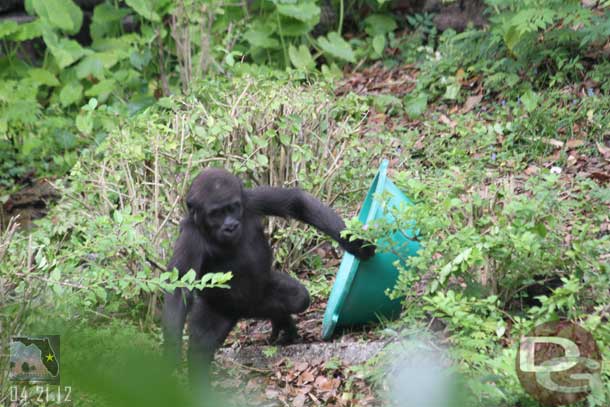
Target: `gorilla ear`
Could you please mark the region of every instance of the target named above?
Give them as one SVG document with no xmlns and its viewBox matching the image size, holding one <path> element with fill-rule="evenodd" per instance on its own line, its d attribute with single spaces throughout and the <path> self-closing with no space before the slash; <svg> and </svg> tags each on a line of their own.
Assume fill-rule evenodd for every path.
<svg viewBox="0 0 610 407">
<path fill-rule="evenodd" d="M 189 212 L 192 211 L 194 205 L 193 204 L 192 200 L 189 197 L 186 202 L 186 205 Z"/>
<path fill-rule="evenodd" d="M 198 219 L 197 218 L 197 212 L 198 211 L 194 210 L 194 206 L 192 201 L 191 199 L 187 199 L 186 203 L 188 214 L 193 217 L 192 218 L 195 223 L 197 223 Z"/>
</svg>

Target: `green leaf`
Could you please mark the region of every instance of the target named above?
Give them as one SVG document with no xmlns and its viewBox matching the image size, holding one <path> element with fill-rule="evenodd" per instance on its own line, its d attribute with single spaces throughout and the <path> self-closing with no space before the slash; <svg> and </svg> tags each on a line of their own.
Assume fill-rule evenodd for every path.
<svg viewBox="0 0 610 407">
<path fill-rule="evenodd" d="M 61 280 L 61 269 L 56 267 L 57 268 L 53 268 L 53 269 L 49 275 L 49 279 L 56 282 Z"/>
<path fill-rule="evenodd" d="M 98 299 L 103 303 L 105 303 L 107 300 L 107 295 L 106 290 L 102 287 L 97 286 L 99 287 L 94 287 L 93 289 Z"/>
<path fill-rule="evenodd" d="M 408 116 L 413 119 L 418 117 L 422 115 L 426 111 L 428 98 L 426 94 L 420 94 L 414 97 L 407 98 L 405 102 L 405 110 Z"/>
<path fill-rule="evenodd" d="M 506 331 L 506 326 L 503 324 L 499 324 L 496 328 L 496 334 L 498 338 L 499 338 L 503 337 Z"/>
<path fill-rule="evenodd" d="M 103 62 L 99 56 L 99 54 L 94 54 L 88 56 L 83 59 L 77 64 L 75 68 L 76 72 L 76 76 L 80 79 L 86 78 L 92 76 L 98 79 L 104 79 L 104 66 Z"/>
<path fill-rule="evenodd" d="M 64 130 L 60 130 L 55 133 L 54 137 L 55 141 L 61 148 L 65 150 L 74 148 L 76 146 L 77 140 L 75 136 L 72 131 Z"/>
<path fill-rule="evenodd" d="M 119 34 L 121 26 L 120 25 L 122 18 L 129 14 L 131 10 L 127 8 L 117 8 L 106 2 L 105 2 L 95 7 L 90 28 L 91 37 L 95 41 L 101 39 L 109 34 Z"/>
<path fill-rule="evenodd" d="M 161 20 L 160 16 L 157 13 L 154 7 L 153 1 L 149 0 L 125 0 L 126 4 L 129 6 L 140 15 L 146 19 L 155 22 L 160 22 Z"/>
<path fill-rule="evenodd" d="M 308 48 L 304 44 L 300 45 L 298 49 L 291 44 L 289 47 L 288 52 L 290 59 L 291 63 L 295 66 L 295 68 L 307 71 L 311 70 L 315 68 L 315 63 Z"/>
<path fill-rule="evenodd" d="M 35 14 L 35 12 L 32 5 L 33 0 L 25 0 L 24 3 L 24 7 L 27 14 L 31 15 Z"/>
<path fill-rule="evenodd" d="M 54 75 L 48 71 L 44 69 L 38 68 L 31 68 L 28 72 L 31 79 L 37 83 L 48 86 L 52 86 L 52 87 L 61 85 L 60 83 Z"/>
<path fill-rule="evenodd" d="M 79 59 L 87 53 L 87 50 L 83 49 L 76 41 L 63 38 L 59 40 L 57 34 L 47 30 L 43 35 L 43 39 L 54 58 L 55 58 L 60 69 L 62 69 L 70 65 Z"/>
<path fill-rule="evenodd" d="M 305 22 L 311 25 L 316 25 L 319 21 L 321 12 L 320 7 L 313 3 L 301 3 L 297 4 L 278 4 L 277 9 L 280 14 L 286 16 L 291 17 L 300 21 Z"/>
<path fill-rule="evenodd" d="M 266 155 L 262 154 L 258 154 L 256 158 L 258 164 L 262 167 L 266 167 L 268 164 L 268 158 Z"/>
<path fill-rule="evenodd" d="M 25 136 L 20 149 L 20 154 L 24 156 L 29 156 L 33 150 L 37 149 L 38 147 L 42 146 L 43 142 L 43 138 L 31 134 Z"/>
<path fill-rule="evenodd" d="M 535 92 L 530 89 L 523 94 L 520 99 L 523 104 L 523 105 L 527 112 L 531 112 L 537 108 L 538 104 L 539 98 L 536 92 Z"/>
<path fill-rule="evenodd" d="M 270 37 L 268 32 L 255 29 L 252 28 L 244 34 L 245 39 L 253 46 L 263 48 L 279 48 L 279 42 L 275 39 Z"/>
<path fill-rule="evenodd" d="M 440 283 L 444 283 L 455 268 L 468 260 L 473 250 L 471 247 L 465 249 L 457 255 L 454 259 L 449 262 L 440 270 L 439 275 L 439 279 Z"/>
<path fill-rule="evenodd" d="M 286 18 L 281 22 L 282 26 L 282 34 L 287 37 L 298 37 L 309 34 L 312 30 L 315 24 L 309 24 L 298 20 Z"/>
<path fill-rule="evenodd" d="M 544 223 L 540 222 L 541 223 L 537 223 L 532 229 L 533 232 L 537 234 L 541 237 L 544 238 L 547 236 L 548 232 L 548 231 Z"/>
<path fill-rule="evenodd" d="M 320 37 L 317 39 L 320 47 L 328 54 L 333 57 L 344 60 L 350 62 L 355 63 L 355 56 L 350 44 L 345 41 L 337 32 L 331 32 L 325 37 Z"/>
<path fill-rule="evenodd" d="M 3 38 L 8 36 L 18 31 L 19 29 L 19 25 L 14 21 L 10 20 L 6 20 L 2 22 L 0 22 L 0 38 Z"/>
<path fill-rule="evenodd" d="M 85 95 L 90 97 L 94 96 L 98 97 L 104 101 L 109 95 L 111 93 L 115 90 L 116 86 L 116 81 L 113 79 L 107 79 L 101 81 L 90 88 L 85 92 Z"/>
<path fill-rule="evenodd" d="M 321 66 L 322 75 L 323 75 L 325 79 L 332 81 L 333 80 L 341 79 L 343 75 L 343 73 L 339 67 L 335 64 L 333 63 L 329 66 L 325 64 Z"/>
<path fill-rule="evenodd" d="M 105 38 L 97 40 L 91 45 L 92 49 L 99 52 L 112 52 L 118 55 L 124 55 L 124 57 L 128 57 L 133 50 L 132 43 L 139 41 L 139 37 L 135 36 L 131 34 L 127 34 L 117 38 Z"/>
<path fill-rule="evenodd" d="M 34 38 L 40 37 L 42 34 L 42 25 L 41 21 L 37 19 L 37 20 L 19 25 L 19 30 L 11 36 L 11 40 L 12 39 L 19 42 L 24 41 L 30 40 Z"/>
<path fill-rule="evenodd" d="M 278 350 L 277 346 L 267 346 L 262 352 L 265 357 L 270 358 L 274 357 L 277 354 Z"/>
<path fill-rule="evenodd" d="M 149 50 L 144 50 L 146 51 L 140 52 L 134 50 L 130 55 L 129 59 L 132 66 L 138 70 L 141 70 L 149 64 L 151 60 L 152 56 Z"/>
<path fill-rule="evenodd" d="M 376 35 L 373 39 L 372 43 L 373 49 L 379 56 L 383 55 L 383 52 L 385 48 L 386 42 L 385 35 L 380 34 L 382 35 Z"/>
<path fill-rule="evenodd" d="M 517 29 L 521 35 L 523 34 L 540 30 L 543 30 L 552 24 L 557 14 L 552 8 L 538 7 L 526 8 L 521 10 L 511 18 L 509 24 Z"/>
<path fill-rule="evenodd" d="M 94 23 L 103 24 L 116 22 L 120 22 L 124 17 L 130 13 L 130 10 L 126 8 L 117 8 L 110 4 L 105 2 L 95 7 L 93 14 L 92 22 Z"/>
<path fill-rule="evenodd" d="M 458 98 L 461 87 L 460 83 L 455 83 L 448 86 L 447 87 L 444 95 L 443 96 L 444 99 L 455 100 Z"/>
<path fill-rule="evenodd" d="M 398 98 L 392 95 L 388 94 L 380 94 L 372 96 L 372 103 L 375 108 L 378 112 L 389 112 L 393 109 L 401 107 L 402 101 Z"/>
<path fill-rule="evenodd" d="M 76 34 L 80 29 L 83 19 L 83 14 L 80 8 L 71 0 L 32 0 L 32 6 L 36 14 L 46 21 L 52 26 L 71 34 Z"/>
<path fill-rule="evenodd" d="M 174 103 L 170 97 L 161 97 L 157 102 L 158 105 L 162 107 L 167 109 L 171 109 L 174 107 Z M 196 126 L 196 132 L 198 136 L 200 134 L 197 132 L 198 128 L 203 129 L 199 126 Z"/>
<path fill-rule="evenodd" d="M 506 46 L 511 53 L 514 53 L 514 49 L 515 47 L 519 42 L 521 38 L 521 35 L 516 28 L 517 27 L 511 26 L 504 34 L 503 38 Z"/>
<path fill-rule="evenodd" d="M 75 124 L 78 130 L 82 133 L 86 135 L 90 135 L 92 131 L 93 127 L 93 123 L 91 111 L 86 113 L 82 113 L 77 116 L 75 120 Z"/>
<path fill-rule="evenodd" d="M 371 36 L 384 35 L 390 32 L 393 32 L 397 27 L 397 23 L 393 18 L 388 15 L 382 14 L 374 14 L 369 16 L 364 20 L 365 26 L 365 31 Z"/>
<path fill-rule="evenodd" d="M 62 106 L 66 107 L 75 103 L 79 102 L 82 98 L 83 86 L 78 82 L 70 82 L 63 87 L 59 95 L 60 103 L 61 101 Z"/>
<path fill-rule="evenodd" d="M 194 270 L 190 269 L 182 278 L 181 281 L 185 283 L 186 284 L 191 284 L 195 281 L 196 277 L 196 273 Z"/>
</svg>

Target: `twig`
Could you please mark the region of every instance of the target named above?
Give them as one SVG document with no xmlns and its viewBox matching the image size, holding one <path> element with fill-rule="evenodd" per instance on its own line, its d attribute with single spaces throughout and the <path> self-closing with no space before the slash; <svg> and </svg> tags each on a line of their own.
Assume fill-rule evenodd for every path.
<svg viewBox="0 0 610 407">
<path fill-rule="evenodd" d="M 231 110 L 231 117 L 234 118 L 235 116 L 236 111 L 239 104 L 239 103 L 244 96 L 246 94 L 252 83 L 251 81 L 248 81 L 245 88 L 244 89 L 235 102 Z"/>
<path fill-rule="evenodd" d="M 242 364 L 230 358 L 226 358 L 222 359 L 230 362 L 236 365 L 241 368 L 261 373 L 269 373 L 273 372 L 273 369 L 267 369 L 257 368 L 245 365 Z"/>
<path fill-rule="evenodd" d="M 49 284 L 58 284 L 63 286 L 81 289 L 90 289 L 90 287 L 84 286 L 79 284 L 62 281 L 55 281 L 41 276 L 34 273 L 29 273 L 34 270 L 29 268 L 27 273 L 17 272 L 15 270 L 14 274 L 19 277 L 26 279 L 29 278 L 33 278 L 45 282 Z"/>
<path fill-rule="evenodd" d="M 158 40 L 159 50 L 159 67 L 163 96 L 169 96 L 170 92 L 168 80 L 165 72 L 164 65 L 164 54 L 163 41 L 161 37 L 159 28 L 156 29 L 156 35 Z"/>
<path fill-rule="evenodd" d="M 145 260 L 150 263 L 153 267 L 159 270 L 159 271 L 166 272 L 167 270 L 166 268 L 160 265 L 155 261 L 147 256 L 145 256 Z"/>
</svg>

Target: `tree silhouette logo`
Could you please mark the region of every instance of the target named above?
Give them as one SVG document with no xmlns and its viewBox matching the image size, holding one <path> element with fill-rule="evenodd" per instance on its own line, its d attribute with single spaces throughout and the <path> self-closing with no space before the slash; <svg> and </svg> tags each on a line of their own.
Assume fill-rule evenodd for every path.
<svg viewBox="0 0 610 407">
<path fill-rule="evenodd" d="M 11 381 L 16 382 L 35 383 L 60 384 L 60 348 L 59 335 L 48 335 L 37 337 L 15 337 L 11 338 L 10 349 L 10 370 L 9 377 Z"/>
</svg>

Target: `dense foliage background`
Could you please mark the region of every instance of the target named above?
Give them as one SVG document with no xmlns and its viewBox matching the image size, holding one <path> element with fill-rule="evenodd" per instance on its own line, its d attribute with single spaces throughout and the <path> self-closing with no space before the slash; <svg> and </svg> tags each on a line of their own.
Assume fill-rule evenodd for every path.
<svg viewBox="0 0 610 407">
<path fill-rule="evenodd" d="M 183 209 L 182 196 L 197 171 L 212 164 L 233 170 L 249 185 L 268 184 L 303 187 L 350 218 L 357 210 L 380 159 L 389 158 L 394 181 L 417 204 L 395 213 L 397 224 L 379 224 L 364 230 L 355 219 L 348 223 L 354 235 L 377 239 L 416 220 L 422 244 L 420 255 L 397 264 L 402 273 L 391 295 L 405 298 L 401 320 L 384 323 L 373 335 L 404 337 L 416 329 L 429 331 L 447 347 L 454 368 L 464 375 L 468 406 L 538 406 L 520 386 L 514 368 L 519 337 L 540 323 L 561 318 L 576 322 L 593 334 L 607 362 L 610 350 L 610 2 L 553 0 L 422 1 L 346 0 L 259 0 L 228 3 L 200 0 L 143 0 L 76 2 L 72 0 L 25 0 L 0 19 L 0 255 L 0 333 L 3 355 L 11 334 L 34 331 L 71 332 L 72 344 L 119 354 L 128 341 L 155 352 L 161 340 L 158 325 L 160 289 L 177 286 L 200 287 L 225 283 L 231 275 L 217 274 L 202 282 L 164 270 Z M 303 276 L 316 301 L 324 304 L 332 284 L 338 253 L 316 232 L 295 223 L 271 220 L 267 227 L 275 247 L 277 268 Z M 364 376 L 377 396 L 373 402 L 354 390 L 346 372 L 328 366 L 325 375 L 343 378 L 332 401 L 339 405 L 373 405 L 380 402 L 388 375 L 380 360 L 351 373 Z M 48 214 L 29 227 L 17 227 L 26 214 L 18 199 L 20 190 L 38 191 L 44 179 L 54 185 Z M 603 365 L 603 382 L 581 406 L 607 406 L 610 401 L 610 366 Z M 99 405 L 96 394 L 105 392 L 76 374 L 71 379 L 84 388 L 81 405 Z M 66 356 L 67 367 L 87 365 L 87 351 Z M 10 385 L 2 368 L 2 389 Z"/>
</svg>

